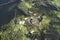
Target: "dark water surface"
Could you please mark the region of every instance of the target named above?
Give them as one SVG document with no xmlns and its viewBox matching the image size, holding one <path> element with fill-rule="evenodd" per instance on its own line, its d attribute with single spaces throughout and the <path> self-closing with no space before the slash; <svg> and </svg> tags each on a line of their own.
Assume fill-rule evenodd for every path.
<svg viewBox="0 0 60 40">
<path fill-rule="evenodd" d="M 0 26 L 2 26 L 3 24 L 6 24 L 9 23 L 12 18 L 14 18 L 15 8 L 17 7 L 13 5 L 18 4 L 18 3 L 20 0 L 17 0 L 17 1 L 13 0 L 14 2 L 10 3 L 6 5 L 0 6 Z M 8 1 L 10 1 L 10 0 L 6 0 L 4 1 L 4 0 L 0 0 L 0 4 L 4 4 L 4 3 L 7 3 Z M 11 6 L 14 6 L 12 9 L 12 10 L 9 11 L 9 9 Z M 11 0 L 12 1 L 12 0 Z"/>
<path fill-rule="evenodd" d="M 0 10 L 0 27 L 2 24 L 6 24 L 7 23 L 13 18 L 14 14 L 14 10 L 13 10 L 9 12 L 8 11 L 8 7 L 10 6 L 3 6 Z"/>
</svg>

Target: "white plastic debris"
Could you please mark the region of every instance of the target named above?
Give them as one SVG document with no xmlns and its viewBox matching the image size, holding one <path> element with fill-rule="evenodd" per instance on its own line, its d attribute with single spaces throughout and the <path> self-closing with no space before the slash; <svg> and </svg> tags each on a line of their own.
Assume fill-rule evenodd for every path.
<svg viewBox="0 0 60 40">
<path fill-rule="evenodd" d="M 24 25 L 25 21 L 19 21 L 19 25 L 20 24 Z"/>
<path fill-rule="evenodd" d="M 32 4 L 32 5 L 33 6 L 35 3 Z"/>
<path fill-rule="evenodd" d="M 34 14 L 35 17 L 37 14 Z"/>
<path fill-rule="evenodd" d="M 25 18 L 26 21 L 28 18 Z"/>
<path fill-rule="evenodd" d="M 29 33 L 33 34 L 35 31 L 33 30 Z"/>
<path fill-rule="evenodd" d="M 31 14 L 34 12 L 30 11 L 28 12 Z"/>
</svg>

